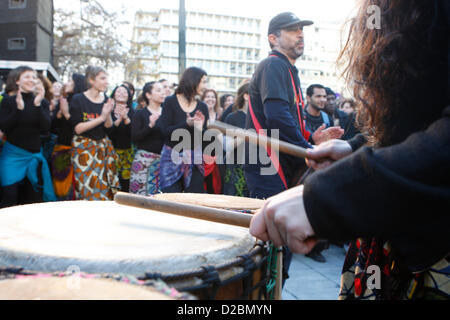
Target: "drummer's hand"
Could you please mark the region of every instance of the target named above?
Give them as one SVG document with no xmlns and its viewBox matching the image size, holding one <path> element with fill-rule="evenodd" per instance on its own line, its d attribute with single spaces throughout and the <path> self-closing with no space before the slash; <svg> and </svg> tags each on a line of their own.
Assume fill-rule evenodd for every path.
<svg viewBox="0 0 450 320">
<path fill-rule="evenodd" d="M 264 241 L 273 241 L 274 245 L 278 247 L 285 245 L 289 247 L 292 252 L 300 254 L 306 254 L 310 252 L 318 241 L 313 237 L 315 234 L 306 214 L 303 202 L 303 186 L 299 186 L 271 198 L 267 200 L 261 211 L 254 216 L 251 222 L 250 229 L 250 233 L 254 236 Z"/>
<path fill-rule="evenodd" d="M 330 140 L 313 149 L 307 149 L 308 158 L 306 162 L 309 167 L 315 170 L 321 170 L 331 166 L 334 162 L 346 157 L 350 155 L 353 151 L 349 143 L 345 141 L 341 140 Z"/>
</svg>

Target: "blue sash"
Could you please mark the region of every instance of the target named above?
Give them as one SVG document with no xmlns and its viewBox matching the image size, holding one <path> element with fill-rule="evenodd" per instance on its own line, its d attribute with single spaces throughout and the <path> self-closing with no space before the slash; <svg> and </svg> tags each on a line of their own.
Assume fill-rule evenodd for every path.
<svg viewBox="0 0 450 320">
<path fill-rule="evenodd" d="M 10 186 L 20 182 L 26 178 L 30 181 L 33 187 L 37 191 L 43 189 L 43 200 L 46 202 L 55 201 L 57 200 L 54 192 L 52 180 L 49 168 L 47 162 L 43 156 L 42 151 L 39 153 L 33 153 L 6 142 L 3 147 L 2 152 L 0 155 L 0 185 L 3 187 Z M 42 174 L 44 185 L 40 187 L 38 179 L 38 167 L 39 163 L 42 163 Z"/>
</svg>

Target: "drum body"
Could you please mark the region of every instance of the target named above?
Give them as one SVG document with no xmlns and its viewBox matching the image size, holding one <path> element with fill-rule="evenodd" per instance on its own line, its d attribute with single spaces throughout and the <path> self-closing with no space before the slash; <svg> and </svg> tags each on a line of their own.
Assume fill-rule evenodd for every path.
<svg viewBox="0 0 450 320">
<path fill-rule="evenodd" d="M 56 277 L 26 277 L 18 279 L 0 281 L 0 300 L 175 300 L 166 295 L 159 292 L 155 289 L 127 284 L 112 280 L 92 279 L 87 279 L 75 277 L 60 278 Z"/>
<path fill-rule="evenodd" d="M 161 279 L 171 287 L 191 293 L 202 299 L 257 299 L 264 298 L 266 270 L 265 263 L 265 247 L 250 236 L 247 229 L 165 214 L 160 212 L 124 206 L 111 202 L 92 202 L 79 201 L 39 204 L 16 207 L 0 210 L 0 268 L 12 266 L 35 272 L 44 273 L 79 272 L 89 274 L 112 274 L 129 275 L 143 282 Z"/>
</svg>

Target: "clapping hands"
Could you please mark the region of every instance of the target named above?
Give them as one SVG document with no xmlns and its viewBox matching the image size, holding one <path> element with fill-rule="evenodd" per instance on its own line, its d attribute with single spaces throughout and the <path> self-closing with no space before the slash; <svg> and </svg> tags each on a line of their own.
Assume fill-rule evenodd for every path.
<svg viewBox="0 0 450 320">
<path fill-rule="evenodd" d="M 157 121 L 160 117 L 162 115 L 155 113 L 153 113 L 149 118 L 149 126 L 150 128 L 154 128 L 154 125 L 155 127 Z"/>
<path fill-rule="evenodd" d="M 344 130 L 339 127 L 331 127 L 327 129 L 325 124 L 323 124 L 312 136 L 313 140 L 316 145 L 319 145 L 325 142 L 335 139 L 340 139 L 344 134 Z"/>
<path fill-rule="evenodd" d="M 204 115 L 201 111 L 197 111 L 194 116 L 195 117 L 191 117 L 190 114 L 187 114 L 187 123 L 190 127 L 194 127 L 199 129 L 203 128 L 205 122 L 205 118 L 206 119 Z"/>
<path fill-rule="evenodd" d="M 21 89 L 19 88 L 16 98 L 16 102 L 18 110 L 24 110 L 25 105 L 24 102 Z"/>
<path fill-rule="evenodd" d="M 36 85 L 36 96 L 34 101 L 34 105 L 37 107 L 39 107 L 41 104 L 45 96 L 45 89 L 42 83 L 40 83 Z"/>
<path fill-rule="evenodd" d="M 114 103 L 112 99 L 108 99 L 107 103 L 104 104 L 100 118 L 101 117 L 105 122 L 109 116 L 110 116 L 112 111 L 113 111 L 114 107 Z"/>
</svg>

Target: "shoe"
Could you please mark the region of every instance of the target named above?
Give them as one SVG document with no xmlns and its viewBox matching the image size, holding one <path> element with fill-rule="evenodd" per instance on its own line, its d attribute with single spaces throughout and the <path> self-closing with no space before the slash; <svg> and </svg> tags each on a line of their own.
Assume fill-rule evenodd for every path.
<svg viewBox="0 0 450 320">
<path fill-rule="evenodd" d="M 310 258 L 315 261 L 321 263 L 326 263 L 327 261 L 325 257 L 319 252 L 314 252 L 314 251 L 310 253 L 305 255 L 306 257 Z"/>
</svg>

